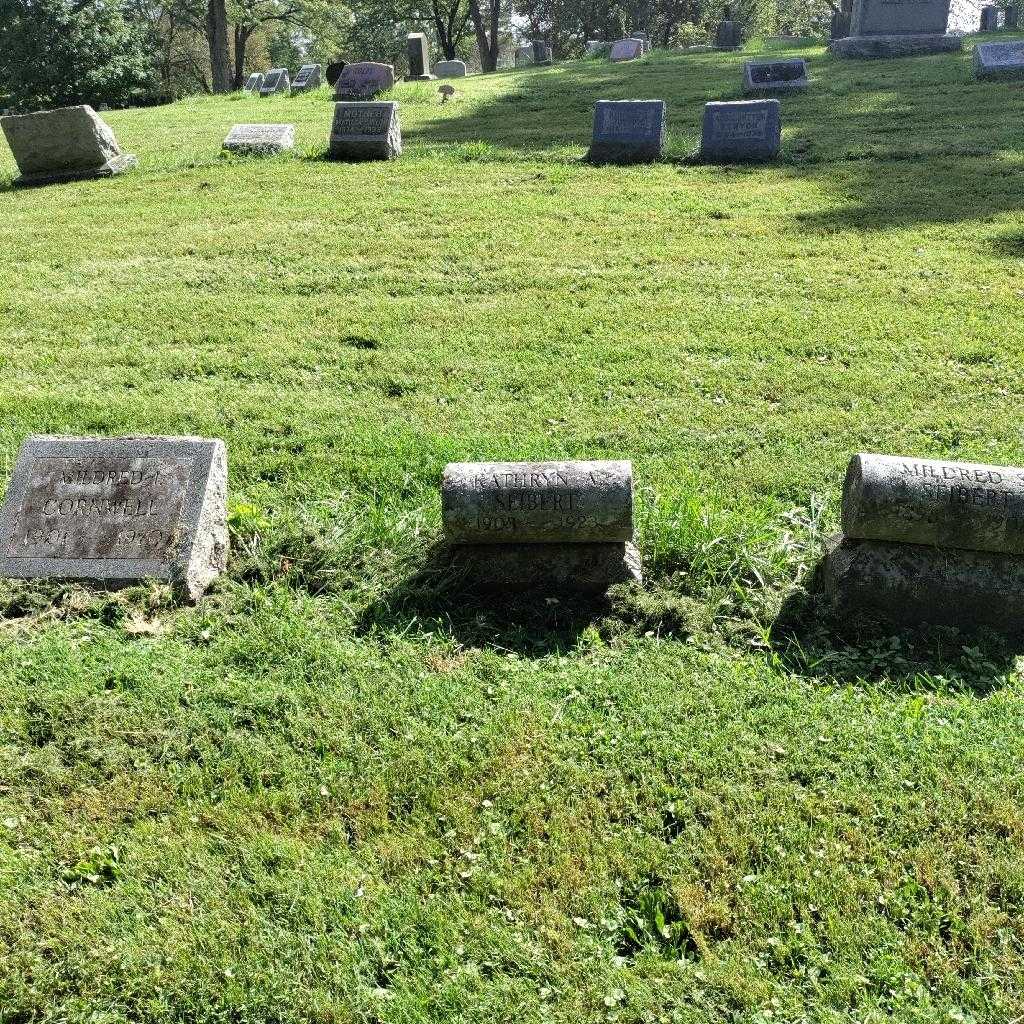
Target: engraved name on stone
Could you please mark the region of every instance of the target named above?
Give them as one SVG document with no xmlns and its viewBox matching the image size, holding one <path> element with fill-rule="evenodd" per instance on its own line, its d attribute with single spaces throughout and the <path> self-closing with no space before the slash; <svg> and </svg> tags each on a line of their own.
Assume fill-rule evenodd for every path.
<svg viewBox="0 0 1024 1024">
<path fill-rule="evenodd" d="M 27 439 L 20 452 L 0 515 L 0 575 L 25 578 L 48 577 L 133 581 L 148 577 L 168 579 L 194 599 L 225 566 L 227 551 L 226 506 L 226 462 L 223 442 L 196 438 L 85 438 L 34 436 Z"/>
<path fill-rule="evenodd" d="M 851 539 L 878 540 L 1024 555 L 1024 469 L 983 464 L 907 458 L 861 453 L 852 457 L 844 483 L 842 519 L 844 534 Z"/>
<path fill-rule="evenodd" d="M 499 543 L 598 542 L 619 542 L 632 540 L 632 465 L 627 460 L 535 463 L 458 463 L 447 466 L 442 483 L 442 512 L 446 535 L 453 544 Z"/>
</svg>

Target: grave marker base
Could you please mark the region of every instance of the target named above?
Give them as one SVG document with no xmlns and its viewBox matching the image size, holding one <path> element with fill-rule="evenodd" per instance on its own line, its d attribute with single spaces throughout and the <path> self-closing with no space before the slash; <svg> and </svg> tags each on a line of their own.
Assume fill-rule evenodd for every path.
<svg viewBox="0 0 1024 1024">
<path fill-rule="evenodd" d="M 862 59 L 889 58 L 927 54 L 961 52 L 963 44 L 962 36 L 946 34 L 906 34 L 902 35 L 852 36 L 832 41 L 828 51 L 839 58 Z"/>
<path fill-rule="evenodd" d="M 22 175 L 14 179 L 13 186 L 17 188 L 35 187 L 72 181 L 111 177 L 125 172 L 136 167 L 138 162 L 136 156 L 129 154 L 122 154 L 109 160 L 98 167 L 90 169 L 81 169 L 33 175 Z"/>
</svg>

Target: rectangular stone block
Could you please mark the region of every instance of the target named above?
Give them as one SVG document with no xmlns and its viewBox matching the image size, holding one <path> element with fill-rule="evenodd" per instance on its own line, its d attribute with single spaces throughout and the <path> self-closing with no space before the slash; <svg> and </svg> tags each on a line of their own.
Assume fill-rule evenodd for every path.
<svg viewBox="0 0 1024 1024">
<path fill-rule="evenodd" d="M 177 592 L 195 601 L 227 564 L 228 542 L 226 515 L 227 473 L 224 442 L 194 437 L 72 437 L 37 435 L 28 437 L 20 450 L 0 514 L 0 576 L 19 578 L 60 578 L 126 584 L 152 578 L 170 581 Z"/>
<path fill-rule="evenodd" d="M 425 33 L 410 33 L 407 38 L 407 56 L 409 67 L 409 73 L 405 79 L 409 81 L 423 81 L 432 79 L 430 64 L 429 42 Z"/>
<path fill-rule="evenodd" d="M 950 31 L 951 0 L 855 0 L 851 26 L 851 36 L 916 34 L 944 34 Z"/>
<path fill-rule="evenodd" d="M 905 34 L 894 35 L 859 36 L 853 35 L 832 41 L 829 46 L 829 52 L 841 58 L 856 59 L 884 59 L 940 53 L 953 53 L 962 51 L 963 41 L 961 36 L 949 34 Z"/>
<path fill-rule="evenodd" d="M 707 103 L 704 109 L 700 158 L 707 162 L 765 161 L 773 159 L 778 155 L 781 145 L 781 121 L 780 104 L 776 98 L 755 100 Z"/>
<path fill-rule="evenodd" d="M 264 83 L 265 76 L 260 73 L 251 73 L 248 77 L 244 86 L 244 91 L 252 93 L 260 91 Z"/>
<path fill-rule="evenodd" d="M 239 154 L 266 155 L 276 154 L 294 148 L 294 124 L 239 124 L 233 126 L 223 143 L 223 149 Z"/>
<path fill-rule="evenodd" d="M 748 61 L 744 63 L 743 92 L 747 95 L 801 91 L 808 89 L 808 70 L 806 61 L 801 57 L 783 60 L 769 61 Z"/>
<path fill-rule="evenodd" d="M 1017 554 L 1024 554 L 1024 469 L 983 464 L 897 457 L 860 452 L 851 459 L 844 482 L 842 502 L 843 532 L 852 539 L 865 539 Z"/>
<path fill-rule="evenodd" d="M 666 128 L 666 103 L 661 100 L 600 100 L 595 104 L 592 140 L 588 156 L 591 161 L 597 163 L 607 162 L 620 163 L 654 161 L 663 158 Z"/>
<path fill-rule="evenodd" d="M 849 539 L 838 535 L 830 540 L 822 569 L 822 591 L 837 615 L 845 620 L 854 615 L 866 615 L 898 627 L 932 625 L 972 629 L 986 627 L 1017 636 L 1024 634 L 1024 557 L 991 552 L 948 549 L 920 545 Z"/>
<path fill-rule="evenodd" d="M 563 593 L 576 596 L 598 596 L 617 584 L 642 581 L 640 554 L 631 542 L 620 543 L 463 545 L 450 547 L 449 554 L 452 570 L 471 588 L 504 595 L 515 594 Z"/>
<path fill-rule="evenodd" d="M 610 52 L 610 60 L 614 62 L 621 62 L 633 60 L 643 56 L 643 43 L 641 40 L 629 38 L 616 41 L 612 46 Z"/>
<path fill-rule="evenodd" d="M 442 515 L 447 541 L 456 544 L 479 544 L 563 542 L 571 543 L 627 541 L 633 539 L 633 504 L 632 467 L 629 461 L 579 461 L 571 462 L 509 463 L 452 463 L 445 468 L 442 484 Z"/>
<path fill-rule="evenodd" d="M 398 114 L 398 104 L 392 101 L 376 102 L 336 102 L 330 137 L 328 154 L 331 159 L 362 160 L 367 159 L 396 159 L 401 153 L 401 133 Z"/>
<path fill-rule="evenodd" d="M 273 69 L 267 73 L 260 91 L 261 96 L 267 96 L 282 93 L 286 94 L 290 93 L 290 80 L 288 68 L 280 68 L 278 69 Z"/>
<path fill-rule="evenodd" d="M 437 62 L 434 66 L 434 71 L 435 77 L 440 79 L 449 78 L 457 78 L 466 77 L 467 73 L 467 66 L 462 60 L 446 60 Z"/>
<path fill-rule="evenodd" d="M 973 63 L 975 76 L 980 80 L 1004 80 L 1011 81 L 1024 79 L 1024 41 L 1018 40 L 1005 43 L 980 43 L 975 45 Z"/>
<path fill-rule="evenodd" d="M 72 180 L 112 176 L 134 167 L 137 162 L 135 156 L 123 153 L 113 132 L 89 105 L 82 105 L 20 115 L 8 115 L 0 118 L 0 124 L 21 173 L 14 181 L 15 186 L 42 185 Z"/>
<path fill-rule="evenodd" d="M 350 101 L 371 100 L 378 95 L 393 88 L 395 84 L 395 71 L 392 65 L 375 62 L 359 62 L 346 65 L 342 70 L 335 84 L 335 98 L 340 101 Z"/>
</svg>

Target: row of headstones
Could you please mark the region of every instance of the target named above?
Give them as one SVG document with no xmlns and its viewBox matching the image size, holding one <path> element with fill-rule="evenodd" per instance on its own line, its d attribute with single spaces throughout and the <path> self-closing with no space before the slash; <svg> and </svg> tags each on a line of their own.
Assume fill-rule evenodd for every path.
<svg viewBox="0 0 1024 1024">
<path fill-rule="evenodd" d="M 704 108 L 699 158 L 705 161 L 766 161 L 778 156 L 781 146 L 781 105 L 777 99 L 707 102 Z M 662 100 L 601 100 L 595 105 L 592 140 L 587 157 L 595 163 L 619 163 L 654 161 L 663 158 L 666 132 L 666 103 Z M 809 81 L 807 63 L 802 57 L 772 61 L 749 61 L 744 63 L 743 90 L 746 95 L 802 91 L 807 89 Z"/>
<path fill-rule="evenodd" d="M 244 91 L 262 96 L 281 94 L 298 94 L 320 88 L 324 79 L 324 67 L 319 64 L 306 64 L 301 66 L 294 79 L 290 78 L 289 70 L 285 68 L 272 69 L 265 73 L 254 72 L 248 76 L 243 87 Z"/>
<path fill-rule="evenodd" d="M 0 576 L 11 578 L 62 578 L 124 585 L 152 578 L 168 580 L 180 597 L 196 601 L 228 566 L 227 455 L 224 441 L 194 437 L 77 437 L 33 435 L 21 447 L 0 513 Z M 842 533 L 829 541 L 823 575 L 826 593 L 842 611 L 868 611 L 898 622 L 986 625 L 1024 632 L 1024 469 L 858 453 L 850 461 L 842 492 Z M 628 461 L 567 461 L 531 463 L 452 463 L 445 468 L 441 484 L 442 522 L 451 561 L 471 583 L 485 589 L 514 586 L 595 594 L 623 582 L 642 582 L 641 558 L 634 541 L 632 464 Z"/>
<path fill-rule="evenodd" d="M 1011 4 L 1004 7 L 999 7 L 995 5 L 987 5 L 981 9 L 981 32 L 994 32 L 1002 29 L 1017 30 L 1019 22 L 1019 11 L 1015 5 Z"/>
</svg>

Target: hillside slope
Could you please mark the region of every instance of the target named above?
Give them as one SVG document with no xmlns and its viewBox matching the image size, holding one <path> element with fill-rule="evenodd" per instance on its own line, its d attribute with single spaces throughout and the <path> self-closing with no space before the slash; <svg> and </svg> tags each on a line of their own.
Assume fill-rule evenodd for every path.
<svg viewBox="0 0 1024 1024">
<path fill-rule="evenodd" d="M 969 54 L 861 64 L 835 62 L 813 48 L 810 93 L 783 99 L 784 158 L 772 167 L 693 166 L 703 101 L 738 97 L 742 54 L 659 54 L 629 67 L 590 60 L 466 80 L 443 108 L 432 85 L 397 86 L 407 151 L 394 165 L 325 162 L 329 97 L 204 99 L 105 115 L 141 168 L 115 180 L 12 192 L 10 154 L 0 153 L 1 450 L 9 463 L 28 432 L 201 434 L 228 442 L 234 555 L 228 575 L 198 608 L 174 608 L 158 586 L 111 594 L 50 584 L 0 586 L 0 1024 L 417 1021 L 1000 1021 L 1024 1015 L 1023 687 L 1016 652 L 990 637 L 837 628 L 806 593 L 851 451 L 871 450 L 1021 464 L 1024 86 L 973 82 Z M 445 592 L 429 568 L 439 529 L 438 475 L 449 459 L 632 458 L 647 586 L 594 610 L 517 593 L 492 603 Z M 655 167 L 593 168 L 583 163 L 595 98 L 667 99 L 671 158 Z M 218 148 L 232 122 L 294 121 L 299 150 L 281 160 L 222 160 Z"/>
</svg>

